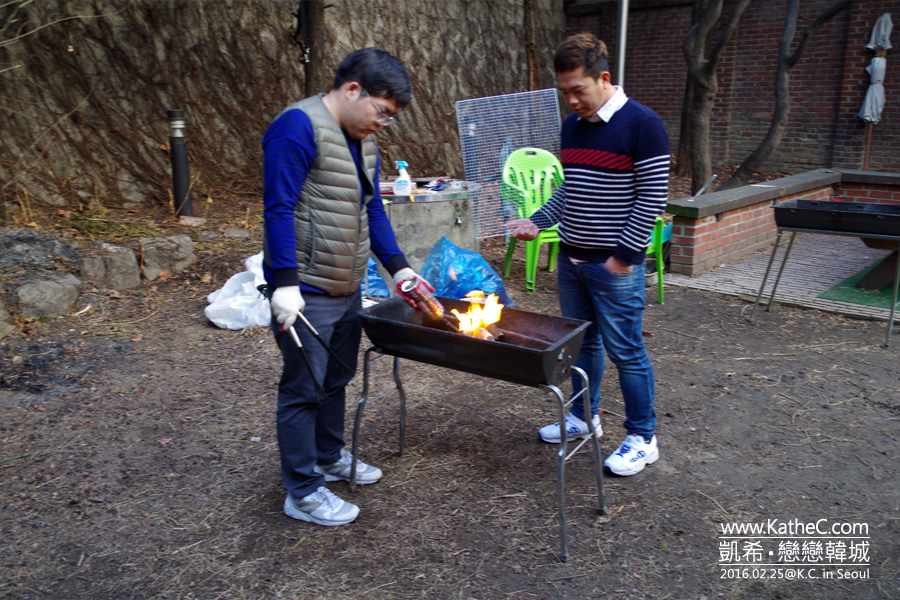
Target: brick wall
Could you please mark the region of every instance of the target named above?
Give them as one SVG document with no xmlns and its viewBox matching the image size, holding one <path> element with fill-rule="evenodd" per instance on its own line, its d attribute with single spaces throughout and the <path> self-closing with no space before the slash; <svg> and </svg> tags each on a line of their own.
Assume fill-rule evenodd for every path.
<svg viewBox="0 0 900 600">
<path fill-rule="evenodd" d="M 769 245 L 775 239 L 777 231 L 772 207 L 774 203 L 797 198 L 812 200 L 833 200 L 833 189 L 830 185 L 780 197 L 775 200 L 768 199 L 712 216 L 697 219 L 676 216 L 673 221 L 673 230 L 670 251 L 670 271 L 690 275 L 697 275 L 742 258 Z"/>
<path fill-rule="evenodd" d="M 857 115 L 870 82 L 865 69 L 874 53 L 866 48 L 875 20 L 888 8 L 883 1 L 859 0 L 816 31 L 802 58 L 791 73 L 791 118 L 781 145 L 763 169 L 791 173 L 824 167 L 860 169 L 869 132 L 869 170 L 900 172 L 900 152 L 893 151 L 892 144 L 900 135 L 900 76 L 890 65 L 900 63 L 900 35 L 895 27 L 893 38 L 894 49 L 888 52 L 888 72 L 885 80 L 886 104 L 881 121 L 870 129 Z M 766 135 L 773 110 L 776 55 L 783 22 L 784 2 L 777 0 L 755 0 L 744 13 L 739 28 L 722 57 L 718 71 L 719 89 L 712 115 L 710 144 L 715 164 L 738 164 L 751 153 Z M 632 0 L 629 11 L 625 79 L 626 93 L 655 110 L 664 119 L 676 152 L 686 75 L 682 45 L 690 23 L 692 3 L 681 0 Z M 617 3 L 583 0 L 567 5 L 567 31 L 593 31 L 608 43 L 615 66 Z M 809 0 L 802 4 L 795 44 L 803 30 L 833 0 Z M 726 0 L 722 22 L 731 14 L 736 0 Z"/>
<path fill-rule="evenodd" d="M 850 202 L 864 202 L 883 203 L 900 204 L 900 190 L 897 186 L 857 183 L 844 183 L 840 186 L 839 193 L 842 200 Z"/>
<path fill-rule="evenodd" d="M 670 251 L 670 271 L 694 276 L 743 257 L 765 246 L 776 236 L 770 200 L 743 208 L 725 212 L 720 215 L 698 219 L 675 216 Z"/>
<path fill-rule="evenodd" d="M 775 239 L 777 232 L 772 206 L 777 203 L 793 199 L 832 201 L 838 196 L 844 201 L 900 204 L 900 174 L 887 175 L 853 171 L 838 172 L 827 170 L 818 170 L 756 185 L 700 196 L 693 200 L 685 199 L 670 201 L 668 210 L 674 215 L 670 251 L 669 271 L 689 275 L 697 275 L 746 256 L 767 246 Z"/>
</svg>

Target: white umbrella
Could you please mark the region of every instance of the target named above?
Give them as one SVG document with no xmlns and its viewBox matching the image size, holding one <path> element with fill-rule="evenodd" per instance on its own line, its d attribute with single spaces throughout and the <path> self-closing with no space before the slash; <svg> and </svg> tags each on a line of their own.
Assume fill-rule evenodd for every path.
<svg viewBox="0 0 900 600">
<path fill-rule="evenodd" d="M 875 55 L 866 69 L 870 76 L 870 83 L 862 106 L 857 116 L 868 123 L 863 170 L 867 169 L 869 150 L 873 125 L 879 122 L 885 103 L 885 96 L 883 84 L 886 70 L 886 51 L 892 47 L 890 40 L 893 24 L 889 13 L 884 13 L 878 18 L 873 29 L 869 44 L 866 47 L 875 51 Z"/>
</svg>

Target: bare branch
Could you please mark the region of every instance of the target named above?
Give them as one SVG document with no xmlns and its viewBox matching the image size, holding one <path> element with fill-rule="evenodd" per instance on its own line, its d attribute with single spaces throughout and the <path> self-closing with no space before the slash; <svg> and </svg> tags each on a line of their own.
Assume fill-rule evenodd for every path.
<svg viewBox="0 0 900 600">
<path fill-rule="evenodd" d="M 819 14 L 814 22 L 804 30 L 797 47 L 788 60 L 788 65 L 791 69 L 799 60 L 802 55 L 809 40 L 816 31 L 826 22 L 851 5 L 854 0 L 840 0 L 826 10 Z"/>
<path fill-rule="evenodd" d="M 128 0 L 126 4 L 121 8 L 115 11 L 109 13 L 96 15 L 75 15 L 58 19 L 39 26 L 25 33 L 20 34 L 7 40 L 0 41 L 0 47 L 4 47 L 15 43 L 44 29 L 60 23 L 76 19 L 91 19 L 102 18 L 112 16 L 120 13 L 127 9 L 131 4 L 132 0 Z M 33 1 L 34 0 L 25 0 L 22 6 Z"/>
<path fill-rule="evenodd" d="M 0 191 L 4 190 L 13 183 L 18 180 L 25 171 L 18 168 L 24 163 L 27 153 L 40 143 L 46 136 L 74 113 L 82 109 L 87 103 L 93 93 L 93 87 L 78 104 L 71 110 L 61 116 L 35 139 L 26 151 L 22 152 L 20 157 L 10 169 L 10 171 L 17 174 L 11 178 L 0 187 Z"/>
<path fill-rule="evenodd" d="M 726 26 L 720 34 L 710 53 L 709 61 L 714 64 L 717 64 L 722 52 L 727 45 L 736 29 L 740 19 L 751 0 L 741 0 L 734 10 Z"/>
<path fill-rule="evenodd" d="M 802 55 L 809 40 L 813 34 L 820 26 L 851 5 L 852 0 L 840 0 L 818 15 L 815 21 L 804 31 L 800 42 L 794 52 L 789 53 L 796 32 L 799 9 L 799 0 L 787 0 L 784 27 L 778 46 L 778 58 L 776 70 L 774 94 L 774 112 L 766 136 L 756 149 L 746 158 L 728 180 L 720 186 L 720 190 L 729 189 L 743 185 L 750 179 L 751 175 L 763 165 L 779 146 L 789 121 L 790 113 L 790 72 Z"/>
</svg>

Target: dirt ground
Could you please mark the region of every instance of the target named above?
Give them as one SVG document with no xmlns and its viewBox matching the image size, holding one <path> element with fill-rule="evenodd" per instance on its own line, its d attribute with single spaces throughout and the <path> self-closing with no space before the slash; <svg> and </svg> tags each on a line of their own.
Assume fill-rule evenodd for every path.
<svg viewBox="0 0 900 600">
<path fill-rule="evenodd" d="M 370 405 L 366 412 L 360 457 L 383 468 L 384 480 L 350 494 L 344 482 L 330 488 L 361 506 L 359 520 L 345 527 L 323 528 L 284 517 L 274 424 L 274 404 L 281 359 L 267 329 L 236 331 L 216 329 L 203 315 L 207 297 L 260 248 L 258 219 L 248 239 L 203 239 L 193 230 L 199 260 L 187 272 L 128 291 L 87 291 L 70 317 L 29 322 L 0 346 L 0 597 L 21 599 L 480 599 L 628 598 L 637 599 L 900 598 L 900 399 L 900 353 L 881 347 L 885 325 L 781 306 L 748 324 L 749 303 L 735 298 L 669 287 L 662 306 L 649 292 L 644 334 L 656 371 L 661 459 L 633 478 L 605 476 L 606 515 L 601 516 L 588 453 L 578 453 L 566 466 L 566 490 L 570 560 L 560 562 L 555 483 L 556 447 L 537 441 L 536 428 L 556 420 L 555 404 L 548 392 L 403 360 L 400 373 L 408 395 L 407 452 L 398 456 L 398 407 L 392 395 Z M 723 567 L 722 524 L 772 522 L 865 524 L 865 579 L 839 579 L 833 567 L 812 569 L 820 579 L 791 580 L 784 569 L 743 570 Z M 537 294 L 524 293 L 524 256 L 519 256 L 508 289 L 521 309 L 558 314 L 553 276 L 539 271 Z M 604 380 L 604 456 L 622 441 L 623 410 L 614 367 Z M 373 395 L 390 389 L 390 358 L 373 364 Z M 348 436 L 362 380 L 357 375 L 348 397 Z M 504 248 L 488 243 L 483 252 L 499 272 Z M 790 541 L 815 543 L 815 539 L 794 535 Z"/>
</svg>

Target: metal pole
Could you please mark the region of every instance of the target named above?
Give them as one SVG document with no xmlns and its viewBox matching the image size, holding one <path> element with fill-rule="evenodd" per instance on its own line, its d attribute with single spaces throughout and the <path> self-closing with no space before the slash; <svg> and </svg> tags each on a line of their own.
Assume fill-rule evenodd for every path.
<svg viewBox="0 0 900 600">
<path fill-rule="evenodd" d="M 167 116 L 170 127 L 170 135 L 169 139 L 173 181 L 173 200 L 176 217 L 187 216 L 193 216 L 190 192 L 190 180 L 186 139 L 184 133 L 185 123 L 184 110 L 167 110 Z"/>
<path fill-rule="evenodd" d="M 619 86 L 624 86 L 626 46 L 627 29 L 627 25 L 629 5 L 629 0 L 619 0 L 619 20 L 618 31 L 617 54 L 616 81 Z"/>
<path fill-rule="evenodd" d="M 898 251 L 895 256 L 897 264 L 897 270 L 894 277 L 892 297 L 890 311 L 888 321 L 888 325 L 884 347 L 889 349 L 890 340 L 893 328 L 895 311 L 898 299 L 898 293 L 900 293 L 900 251 Z"/>
</svg>

